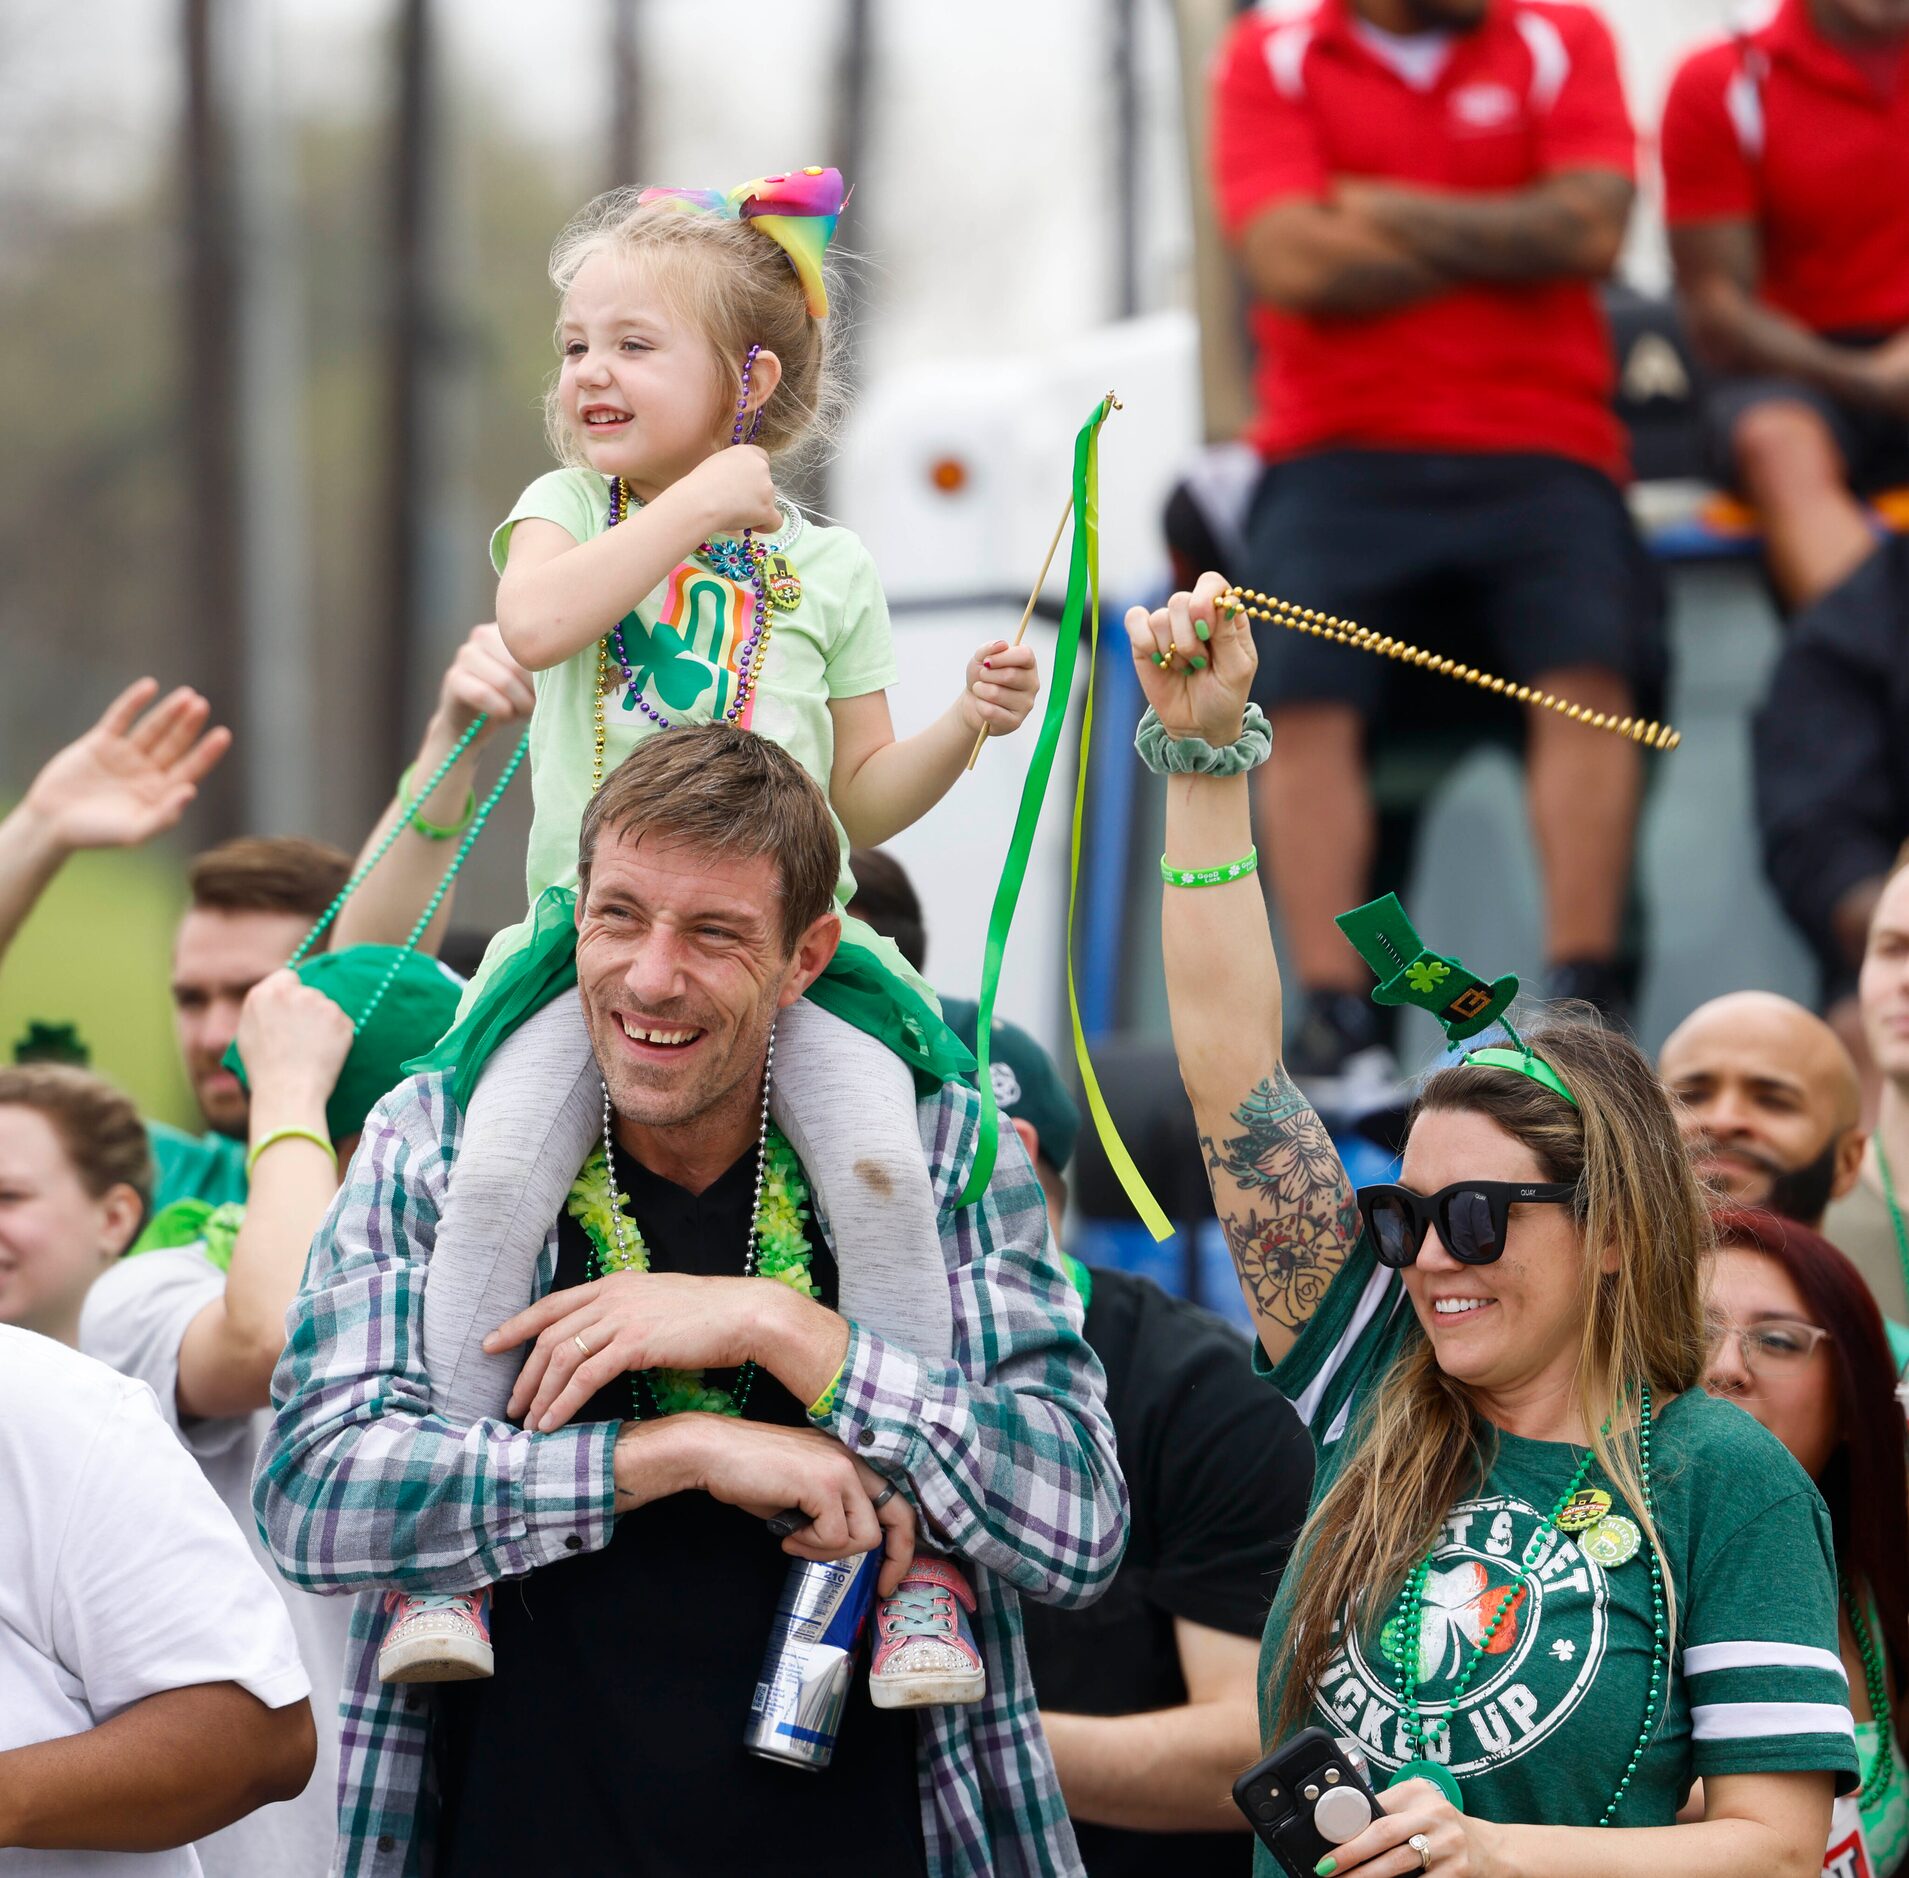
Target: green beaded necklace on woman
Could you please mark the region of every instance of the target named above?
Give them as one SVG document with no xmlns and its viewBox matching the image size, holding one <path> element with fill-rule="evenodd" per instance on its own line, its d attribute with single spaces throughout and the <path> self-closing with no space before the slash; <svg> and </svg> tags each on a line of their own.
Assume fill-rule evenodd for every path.
<svg viewBox="0 0 1909 1878">
<path fill-rule="evenodd" d="M 1882 1190 L 1892 1227 L 1905 1286 L 1909 1291 L 1909 1227 L 1905 1223 L 1903 1208 L 1899 1203 L 1892 1175 L 1879 1130 L 1871 1134 L 1870 1143 L 1875 1156 Z"/>
<path fill-rule="evenodd" d="M 1456 1776 L 1428 1755 L 1433 1735 L 1444 1732 L 1503 1621 L 1528 1586 L 1529 1574 L 1542 1563 L 1551 1536 L 1562 1536 L 1559 1523 L 1583 1488 L 1595 1454 L 1587 1447 L 1569 1482 L 1524 1547 L 1518 1572 L 1471 1651 L 1447 1699 L 1444 1717 L 1427 1716 L 1419 1691 L 1425 1677 L 1420 1644 L 1425 1587 L 1437 1549 L 1437 1539 L 1407 1575 L 1397 1611 L 1388 1628 L 1394 1631 L 1401 1671 L 1400 1705 L 1405 1718 L 1408 1757 L 1389 1784 L 1422 1777 L 1463 1810 Z M 1660 1564 L 1654 1547 L 1646 1547 L 1652 1586 L 1653 1636 L 1650 1680 L 1643 1719 L 1630 1758 L 1597 1825 L 1609 1826 L 1637 1771 L 1657 1720 L 1668 1660 L 1666 1613 Z M 1621 1516 L 1605 1516 L 1572 1537 L 1600 1562 L 1623 1562 L 1635 1548 L 1635 1529 Z M 1645 1513 L 1654 1519 L 1651 1461 L 1652 1402 L 1648 1384 L 1639 1384 L 1639 1458 Z M 1601 1529 L 1612 1525 L 1614 1517 L 1623 1523 L 1602 1549 L 1595 1540 Z M 1599 1435 L 1608 1439 L 1611 1422 L 1605 1421 Z"/>
<path fill-rule="evenodd" d="M 1881 1807 L 1896 1781 L 1892 1710 L 1882 1653 L 1846 1572 L 1838 1572 L 1843 1609 L 1862 1659 L 1871 1718 L 1879 1733 L 1875 1760 L 1864 1774 L 1855 1798 L 1872 1812 Z"/>
</svg>

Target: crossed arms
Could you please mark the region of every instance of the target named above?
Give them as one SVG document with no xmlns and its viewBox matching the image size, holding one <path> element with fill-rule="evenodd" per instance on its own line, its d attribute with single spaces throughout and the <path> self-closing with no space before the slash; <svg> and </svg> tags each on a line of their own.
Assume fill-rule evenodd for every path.
<svg viewBox="0 0 1909 1878">
<path fill-rule="evenodd" d="M 1316 317 L 1353 317 L 1391 311 L 1468 283 L 1525 284 L 1556 278 L 1602 278 L 1617 260 L 1634 191 L 1628 178 L 1616 170 L 1589 167 L 1564 170 L 1518 190 L 1464 193 L 1355 178 L 1336 178 L 1329 198 L 1288 197 L 1251 218 L 1240 235 L 1241 259 L 1250 285 L 1260 297 L 1288 312 Z"/>
</svg>

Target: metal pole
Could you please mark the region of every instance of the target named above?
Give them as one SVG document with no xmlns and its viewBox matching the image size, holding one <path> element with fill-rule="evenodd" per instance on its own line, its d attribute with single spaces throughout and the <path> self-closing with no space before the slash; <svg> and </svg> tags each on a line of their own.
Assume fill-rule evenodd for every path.
<svg viewBox="0 0 1909 1878">
<path fill-rule="evenodd" d="M 625 186 L 643 177 L 640 96 L 642 74 L 637 0 L 609 0 L 610 17 L 612 100 L 607 188 Z"/>
<path fill-rule="evenodd" d="M 1110 0 L 1112 27 L 1113 174 L 1115 178 L 1115 257 L 1114 304 L 1118 318 L 1133 318 L 1140 310 L 1139 259 L 1139 198 L 1141 182 L 1141 115 L 1137 65 L 1135 0 Z"/>
<path fill-rule="evenodd" d="M 369 661 L 376 676 L 363 703 L 365 746 L 376 771 L 370 792 L 380 798 L 405 761 L 412 653 L 418 633 L 424 511 L 423 364 L 430 335 L 427 224 L 431 113 L 429 0 L 400 0 L 396 57 L 396 101 L 392 151 L 388 269 L 386 482 L 383 590 L 373 610 L 385 627 Z"/>
<path fill-rule="evenodd" d="M 833 161 L 851 188 L 861 179 L 868 148 L 874 54 L 872 0 L 846 0 L 843 12 L 829 142 Z M 829 324 L 836 332 L 852 332 L 857 328 L 861 296 L 857 279 L 846 273 L 831 288 L 834 315 Z M 853 346 L 836 361 L 837 379 L 845 409 L 853 404 L 860 384 L 859 360 Z M 806 479 L 814 487 L 796 490 L 799 499 L 825 510 L 829 505 L 830 468 L 825 462 Z M 861 245 L 851 232 L 849 245 Z"/>
<path fill-rule="evenodd" d="M 311 624 L 311 566 L 305 452 L 306 351 L 296 233 L 294 160 L 286 130 L 276 9 L 243 5 L 228 20 L 234 64 L 235 207 L 242 235 L 237 302 L 242 553 L 245 636 L 244 734 L 235 756 L 243 764 L 247 827 L 265 833 L 310 832 L 317 824 L 314 705 L 316 660 Z"/>
<path fill-rule="evenodd" d="M 236 519 L 239 511 L 236 439 L 236 386 L 231 364 L 236 338 L 236 282 L 228 158 L 221 120 L 214 0 L 184 0 L 181 17 L 184 94 L 183 144 L 186 260 L 183 303 L 185 420 L 190 494 L 185 516 L 196 652 L 188 677 L 208 694 L 218 717 L 248 735 L 241 713 L 246 699 Z M 227 763 L 213 771 L 198 798 L 202 833 L 214 841 L 238 832 L 241 825 L 239 766 Z"/>
</svg>

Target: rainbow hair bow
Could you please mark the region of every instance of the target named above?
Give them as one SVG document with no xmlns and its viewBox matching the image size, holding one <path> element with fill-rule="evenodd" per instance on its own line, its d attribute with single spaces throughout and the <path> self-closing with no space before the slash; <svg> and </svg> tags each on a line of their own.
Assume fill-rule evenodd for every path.
<svg viewBox="0 0 1909 1878">
<path fill-rule="evenodd" d="M 658 186 L 642 190 L 638 202 L 667 202 L 689 213 L 707 213 L 753 222 L 785 251 L 804 290 L 808 311 L 816 320 L 828 316 L 828 303 L 822 264 L 848 194 L 839 170 L 812 166 L 796 172 L 755 179 L 727 192 Z"/>
</svg>

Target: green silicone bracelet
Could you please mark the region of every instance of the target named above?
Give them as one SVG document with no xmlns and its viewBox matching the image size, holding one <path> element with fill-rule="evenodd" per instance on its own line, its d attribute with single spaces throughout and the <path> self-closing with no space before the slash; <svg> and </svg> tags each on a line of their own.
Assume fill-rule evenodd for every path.
<svg viewBox="0 0 1909 1878">
<path fill-rule="evenodd" d="M 1237 880 L 1255 872 L 1258 865 L 1257 850 L 1255 846 L 1241 859 L 1230 864 L 1204 869 L 1181 869 L 1173 867 L 1163 854 L 1160 864 L 1161 879 L 1168 885 L 1183 888 L 1205 887 Z"/>
<path fill-rule="evenodd" d="M 476 811 L 477 801 L 474 788 L 469 793 L 466 804 L 457 822 L 448 826 L 433 823 L 426 819 L 410 796 L 411 780 L 415 764 L 405 770 L 400 779 L 398 794 L 401 806 L 409 812 L 410 825 L 419 834 L 430 840 L 445 840 L 457 838 L 468 828 Z"/>
</svg>

